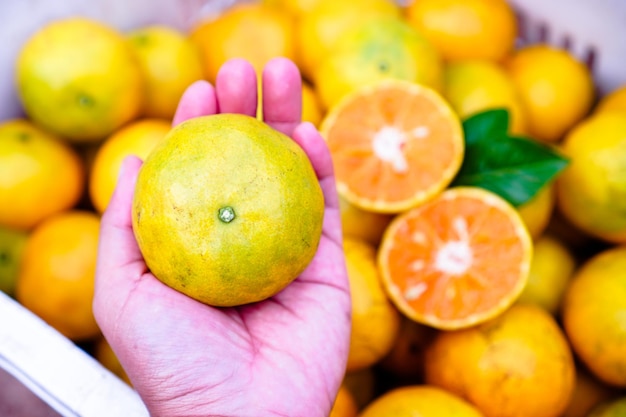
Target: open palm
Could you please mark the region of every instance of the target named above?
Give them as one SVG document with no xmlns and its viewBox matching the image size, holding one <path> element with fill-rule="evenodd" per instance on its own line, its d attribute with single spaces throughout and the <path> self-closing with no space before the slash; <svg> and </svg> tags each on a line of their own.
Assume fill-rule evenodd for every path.
<svg viewBox="0 0 626 417">
<path fill-rule="evenodd" d="M 214 308 L 198 302 L 162 284 L 148 270 L 133 235 L 131 220 L 131 203 L 136 177 L 142 161 L 129 157 L 124 164 L 117 189 L 102 220 L 93 314 L 152 416 L 301 416 L 311 417 L 328 415 L 344 373 L 349 343 L 350 321 L 350 300 L 342 247 L 340 218 L 331 158 L 324 142 L 315 128 L 307 123 L 300 123 L 301 101 L 301 78 L 293 62 L 278 57 L 269 62 L 263 72 L 263 110 L 266 123 L 290 136 L 305 150 L 315 169 L 325 196 L 325 209 L 323 233 L 316 256 L 306 270 L 282 292 L 263 302 L 232 308 Z M 179 104 L 174 124 L 196 116 L 219 113 L 257 114 L 256 75 L 249 63 L 234 59 L 223 66 L 214 87 L 207 82 L 198 82 L 189 88 Z"/>
</svg>

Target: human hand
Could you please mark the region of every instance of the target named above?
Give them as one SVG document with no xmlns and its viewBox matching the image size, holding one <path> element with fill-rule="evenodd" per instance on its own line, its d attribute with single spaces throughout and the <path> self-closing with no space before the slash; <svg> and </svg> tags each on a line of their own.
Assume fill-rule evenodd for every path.
<svg viewBox="0 0 626 417">
<path fill-rule="evenodd" d="M 278 58 L 269 62 L 263 72 L 263 110 L 266 123 L 293 138 L 307 153 L 316 172 L 325 197 L 325 210 L 322 237 L 315 257 L 305 271 L 280 293 L 263 302 L 232 308 L 216 308 L 198 302 L 164 285 L 149 272 L 132 232 L 131 204 L 135 182 L 142 161 L 128 157 L 122 168 L 117 188 L 102 219 L 94 301 L 94 314 L 101 329 L 152 416 L 270 416 L 311 417 L 328 415 L 344 374 L 349 344 L 351 306 L 347 275 L 344 261 L 338 199 L 330 154 L 321 136 L 310 123 L 300 123 L 301 101 L 301 79 L 298 69 L 290 60 Z M 207 82 L 198 82 L 189 87 L 179 104 L 174 124 L 196 116 L 219 113 L 256 114 L 257 100 L 256 75 L 251 65 L 242 60 L 231 60 L 222 67 L 214 87 Z"/>
</svg>

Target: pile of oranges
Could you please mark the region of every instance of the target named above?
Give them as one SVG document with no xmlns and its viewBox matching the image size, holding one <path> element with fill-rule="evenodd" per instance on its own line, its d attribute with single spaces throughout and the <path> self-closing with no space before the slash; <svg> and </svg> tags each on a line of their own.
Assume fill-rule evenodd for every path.
<svg viewBox="0 0 626 417">
<path fill-rule="evenodd" d="M 576 417 L 617 415 L 618 400 L 626 395 L 626 85 L 601 97 L 595 89 L 593 70 L 569 51 L 543 43 L 526 44 L 520 38 L 514 9 L 504 0 L 414 0 L 402 6 L 390 0 L 265 0 L 238 3 L 220 14 L 197 21 L 186 33 L 167 26 L 145 26 L 125 33 L 94 20 L 77 17 L 52 21 L 26 41 L 15 64 L 17 87 L 25 118 L 0 122 L 0 288 L 66 336 L 86 348 L 106 366 L 125 377 L 101 334 L 91 312 L 100 218 L 113 192 L 122 160 L 132 153 L 144 159 L 169 131 L 179 99 L 188 86 L 201 78 L 214 83 L 220 66 L 232 58 L 246 58 L 260 74 L 266 62 L 281 55 L 298 64 L 302 74 L 302 119 L 318 126 L 332 153 L 340 196 L 345 255 L 351 287 L 353 320 L 348 368 L 331 416 L 423 415 Z M 523 204 L 513 204 L 497 193 L 477 186 L 455 186 L 455 178 L 466 162 L 466 120 L 493 109 L 506 109 L 508 137 L 522 138 L 560 155 L 568 165 Z M 529 167 L 510 165 L 501 175 L 524 174 Z"/>
</svg>

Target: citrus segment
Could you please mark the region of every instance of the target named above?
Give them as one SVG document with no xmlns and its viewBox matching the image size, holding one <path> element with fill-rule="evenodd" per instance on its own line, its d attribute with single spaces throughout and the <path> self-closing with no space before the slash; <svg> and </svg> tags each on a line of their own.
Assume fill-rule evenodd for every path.
<svg viewBox="0 0 626 417">
<path fill-rule="evenodd" d="M 397 213 L 419 205 L 447 187 L 460 168 L 464 152 L 463 131 L 458 117 L 438 93 L 430 88 L 409 82 L 397 80 L 385 80 L 376 84 L 364 87 L 350 94 L 328 113 L 321 125 L 321 131 L 327 142 L 334 162 L 338 192 L 349 202 L 362 209 L 385 213 Z"/>
<path fill-rule="evenodd" d="M 477 324 L 497 315 L 513 303 L 525 286 L 529 272 L 532 249 L 532 241 L 518 213 L 505 200 L 484 189 L 469 187 L 450 188 L 431 201 L 400 215 L 392 221 L 385 234 L 379 250 L 379 266 L 384 285 L 391 299 L 401 311 L 414 320 L 440 329 L 455 329 Z"/>
</svg>

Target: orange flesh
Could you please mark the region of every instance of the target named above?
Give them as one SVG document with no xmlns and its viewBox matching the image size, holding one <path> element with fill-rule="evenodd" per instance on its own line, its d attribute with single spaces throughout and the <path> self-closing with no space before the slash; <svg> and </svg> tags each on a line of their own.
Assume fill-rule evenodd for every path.
<svg viewBox="0 0 626 417">
<path fill-rule="evenodd" d="M 471 322 L 501 310 L 512 302 L 523 287 L 528 273 L 530 243 L 524 233 L 520 233 L 520 224 L 511 221 L 509 210 L 505 210 L 469 195 L 458 195 L 453 198 L 438 199 L 404 215 L 403 220 L 396 223 L 388 234 L 390 240 L 385 245 L 383 265 L 387 272 L 383 274 L 392 297 L 409 316 L 433 323 L 446 322 L 454 328 L 454 321 Z"/>
<path fill-rule="evenodd" d="M 350 194 L 368 201 L 389 204 L 400 203 L 417 198 L 421 195 L 429 195 L 447 185 L 459 167 L 462 154 L 462 138 L 458 121 L 445 105 L 430 91 L 390 86 L 355 98 L 343 108 L 327 133 L 327 140 L 333 157 L 338 183 L 346 185 Z"/>
</svg>

